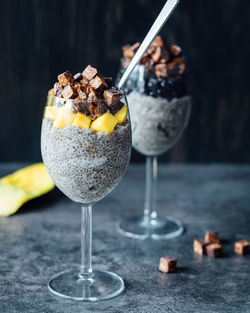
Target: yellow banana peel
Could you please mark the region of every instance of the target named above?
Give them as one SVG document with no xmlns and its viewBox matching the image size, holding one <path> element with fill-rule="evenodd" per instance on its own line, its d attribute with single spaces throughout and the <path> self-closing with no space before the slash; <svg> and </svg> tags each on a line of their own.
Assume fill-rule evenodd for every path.
<svg viewBox="0 0 250 313">
<path fill-rule="evenodd" d="M 0 217 L 5 217 L 14 214 L 23 204 L 32 199 L 40 196 L 48 192 L 54 188 L 54 184 L 49 175 L 43 163 L 38 163 L 19 170 L 11 174 L 0 179 Z"/>
</svg>

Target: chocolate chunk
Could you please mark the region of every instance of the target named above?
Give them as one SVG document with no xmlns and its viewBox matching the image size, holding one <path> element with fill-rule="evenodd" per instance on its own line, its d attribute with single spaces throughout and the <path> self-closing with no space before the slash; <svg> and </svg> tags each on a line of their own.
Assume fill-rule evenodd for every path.
<svg viewBox="0 0 250 313">
<path fill-rule="evenodd" d="M 160 60 L 161 54 L 161 47 L 156 47 L 156 48 L 153 54 L 151 55 L 154 61 L 154 62 L 158 62 Z"/>
<path fill-rule="evenodd" d="M 88 100 L 90 101 L 94 101 L 99 99 L 98 92 L 94 90 L 92 86 L 88 86 L 85 91 L 88 96 Z"/>
<path fill-rule="evenodd" d="M 193 244 L 194 252 L 195 252 L 200 255 L 202 256 L 202 255 L 206 254 L 206 247 L 208 244 L 202 239 L 195 239 Z"/>
<path fill-rule="evenodd" d="M 220 238 L 218 233 L 214 231 L 206 231 L 205 238 L 205 242 L 208 243 L 220 243 Z"/>
<path fill-rule="evenodd" d="M 181 58 L 175 58 L 172 62 L 167 64 L 168 75 L 171 76 L 175 76 L 179 74 L 180 76 L 185 70 L 186 66 L 184 62 Z"/>
<path fill-rule="evenodd" d="M 245 255 L 250 254 L 250 243 L 248 241 L 244 240 L 240 240 L 240 241 L 235 242 L 234 246 L 234 250 L 236 254 Z"/>
<path fill-rule="evenodd" d="M 74 81 L 76 82 L 80 82 L 82 79 L 83 78 L 81 73 L 78 73 L 74 75 Z"/>
<path fill-rule="evenodd" d="M 172 55 L 176 56 L 180 56 L 182 51 L 180 47 L 176 45 L 171 45 L 170 50 L 172 54 Z"/>
<path fill-rule="evenodd" d="M 169 54 L 168 50 L 164 47 L 161 48 L 161 53 L 160 62 L 162 63 L 166 62 L 164 63 L 168 62 L 169 58 Z"/>
<path fill-rule="evenodd" d="M 58 80 L 60 84 L 65 85 L 72 84 L 74 81 L 74 79 L 71 73 L 69 72 L 71 71 L 65 71 L 65 72 L 59 75 L 58 76 Z"/>
<path fill-rule="evenodd" d="M 103 78 L 106 83 L 108 88 L 111 88 L 112 86 L 112 77 L 103 77 Z"/>
<path fill-rule="evenodd" d="M 136 42 L 135 44 L 131 46 L 129 45 L 124 46 L 123 49 L 123 54 L 124 58 L 131 60 L 134 56 L 140 45 L 140 42 Z"/>
<path fill-rule="evenodd" d="M 213 244 L 208 244 L 206 247 L 206 252 L 208 256 L 217 257 L 221 256 L 222 250 L 222 245 L 215 243 L 211 243 Z"/>
<path fill-rule="evenodd" d="M 172 257 L 168 257 L 169 256 L 165 257 L 161 257 L 160 259 L 159 268 L 158 266 L 159 271 L 167 273 L 168 272 L 174 272 L 176 271 L 177 263 L 177 259 Z"/>
<path fill-rule="evenodd" d="M 98 117 L 105 113 L 106 111 L 107 113 L 107 108 L 105 104 L 106 103 L 100 102 L 99 104 L 98 102 L 94 110 L 94 112 L 95 116 Z"/>
<path fill-rule="evenodd" d="M 80 113 L 78 112 L 85 114 L 85 115 L 89 115 L 90 113 L 88 107 L 89 107 L 89 103 L 87 102 L 77 102 L 73 103 L 71 108 L 74 113 Z"/>
<path fill-rule="evenodd" d="M 118 90 L 116 88 L 112 87 L 111 89 L 108 89 L 104 91 L 103 95 L 106 100 L 108 105 L 110 106 L 118 102 L 119 100 L 122 95 L 122 93 Z"/>
<path fill-rule="evenodd" d="M 108 87 L 104 79 L 101 77 L 97 75 L 96 74 L 95 78 L 94 78 L 90 81 L 90 85 L 92 86 L 94 90 L 101 91 L 108 88 Z"/>
<path fill-rule="evenodd" d="M 123 107 L 124 103 L 120 101 L 117 102 L 109 106 L 109 109 L 112 114 L 115 114 Z"/>
<path fill-rule="evenodd" d="M 87 79 L 90 80 L 94 78 L 97 74 L 97 69 L 92 67 L 89 64 L 82 73 L 82 76 Z"/>
<path fill-rule="evenodd" d="M 151 46 L 159 47 L 163 47 L 164 45 L 164 43 L 161 37 L 162 36 L 156 36 L 154 40 L 152 41 Z"/>
<path fill-rule="evenodd" d="M 81 85 L 82 85 L 86 87 L 89 85 L 89 81 L 85 78 L 84 78 L 80 81 Z"/>
<path fill-rule="evenodd" d="M 77 90 L 73 87 L 69 85 L 67 85 L 62 91 L 62 96 L 66 99 L 73 99 L 77 97 L 78 95 Z"/>
<path fill-rule="evenodd" d="M 159 64 L 155 65 L 155 73 L 157 77 L 166 77 L 168 74 L 168 68 L 166 64 Z"/>
</svg>

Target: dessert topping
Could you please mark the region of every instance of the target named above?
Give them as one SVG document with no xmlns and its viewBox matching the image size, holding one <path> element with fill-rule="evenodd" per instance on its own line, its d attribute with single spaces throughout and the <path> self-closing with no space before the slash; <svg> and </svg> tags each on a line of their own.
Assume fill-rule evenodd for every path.
<svg viewBox="0 0 250 313">
<path fill-rule="evenodd" d="M 195 239 L 193 245 L 194 249 L 194 253 L 195 252 L 200 255 L 202 256 L 202 255 L 206 254 L 206 246 L 209 244 L 207 243 L 202 239 Z"/>
<path fill-rule="evenodd" d="M 206 231 L 205 238 L 205 242 L 208 243 L 220 243 L 220 238 L 218 232 L 212 231 Z"/>
<path fill-rule="evenodd" d="M 159 271 L 167 273 L 168 272 L 174 272 L 176 271 L 177 263 L 177 259 L 172 257 L 167 256 L 165 257 L 161 257 L 160 259 L 159 268 L 158 266 Z"/>
<path fill-rule="evenodd" d="M 174 76 L 180 74 L 181 76 L 184 72 L 186 67 L 184 61 L 181 57 L 181 49 L 178 45 L 173 45 L 169 48 L 166 47 L 161 37 L 157 36 L 153 41 L 145 53 L 140 62 L 140 64 L 144 64 L 149 71 L 157 77 L 161 77 Z M 138 42 L 131 46 L 127 45 L 123 47 L 123 66 L 126 67 L 130 61 L 131 61 L 140 45 L 140 43 Z M 158 66 L 162 64 L 162 63 L 169 66 Z M 169 67 L 169 70 L 166 69 Z"/>
<path fill-rule="evenodd" d="M 65 71 L 65 72 L 59 75 L 58 76 L 58 80 L 60 84 L 65 85 L 70 84 L 74 82 L 74 79 L 71 73 L 69 72 L 71 71 Z"/>
<path fill-rule="evenodd" d="M 206 247 L 206 252 L 208 256 L 217 257 L 221 256 L 222 250 L 222 245 L 221 245 L 217 243 L 211 243 L 213 244 L 208 244 Z"/>
<path fill-rule="evenodd" d="M 234 246 L 234 250 L 236 254 L 245 255 L 250 254 L 250 243 L 248 241 L 244 240 L 240 240 L 240 241 L 235 242 Z"/>
<path fill-rule="evenodd" d="M 82 73 L 82 76 L 87 79 L 90 80 L 94 78 L 97 74 L 97 69 L 92 67 L 89 64 Z"/>
</svg>

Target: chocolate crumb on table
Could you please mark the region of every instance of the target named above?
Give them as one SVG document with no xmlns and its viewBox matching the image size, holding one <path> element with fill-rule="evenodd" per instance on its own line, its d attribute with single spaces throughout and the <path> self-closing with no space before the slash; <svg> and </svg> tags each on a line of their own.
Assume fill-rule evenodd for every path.
<svg viewBox="0 0 250 313">
<path fill-rule="evenodd" d="M 209 244 L 207 243 L 202 239 L 195 239 L 193 244 L 194 252 L 195 252 L 200 255 L 201 255 L 201 256 L 206 254 L 206 246 Z"/>
<path fill-rule="evenodd" d="M 244 240 L 240 240 L 240 241 L 235 242 L 234 246 L 234 250 L 236 254 L 243 255 L 245 255 L 250 254 L 250 243 L 248 241 Z"/>
<path fill-rule="evenodd" d="M 177 259 L 173 257 L 165 256 L 167 257 L 161 257 L 160 259 L 159 268 L 158 266 L 159 271 L 166 273 L 174 272 L 176 271 L 177 263 Z"/>
<path fill-rule="evenodd" d="M 217 257 L 221 256 L 222 252 L 222 245 L 217 243 L 211 243 L 206 246 L 206 253 L 208 256 Z"/>
<path fill-rule="evenodd" d="M 220 241 L 220 238 L 218 232 L 212 231 L 206 231 L 205 238 L 205 242 L 208 243 L 218 243 L 219 245 Z"/>
</svg>

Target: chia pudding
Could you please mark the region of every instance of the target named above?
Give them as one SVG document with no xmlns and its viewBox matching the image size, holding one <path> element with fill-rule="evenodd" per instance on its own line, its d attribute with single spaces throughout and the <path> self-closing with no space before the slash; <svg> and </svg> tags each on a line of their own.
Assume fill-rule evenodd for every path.
<svg viewBox="0 0 250 313">
<path fill-rule="evenodd" d="M 134 91 L 133 91 L 127 96 L 130 110 L 132 133 L 132 143 L 134 148 L 139 152 L 145 155 L 154 156 L 164 153 L 173 146 L 182 134 L 186 126 L 190 112 L 190 97 L 186 96 L 181 98 L 175 98 L 169 101 L 163 98 L 156 98 Z"/>
<path fill-rule="evenodd" d="M 131 131 L 130 122 L 127 115 L 127 107 L 126 100 L 122 93 L 112 86 L 112 79 L 108 77 L 102 77 L 97 70 L 89 65 L 84 71 L 73 76 L 68 70 L 58 76 L 58 81 L 49 92 L 42 125 L 41 140 L 41 150 L 44 163 L 51 177 L 59 189 L 72 200 L 86 205 L 95 203 L 100 200 L 115 187 L 122 178 L 129 161 L 131 148 Z"/>
<path fill-rule="evenodd" d="M 51 120 L 44 117 L 42 125 L 41 147 L 43 160 L 51 177 L 59 189 L 67 196 L 74 201 L 82 203 L 93 203 L 98 201 L 114 188 L 121 179 L 126 169 L 129 157 L 131 140 L 130 127 L 128 121 L 123 125 L 117 125 L 114 131 L 110 135 L 103 132 L 95 132 L 90 129 L 81 129 L 76 127 L 68 126 L 61 129 L 55 129 Z"/>
<path fill-rule="evenodd" d="M 189 118 L 191 106 L 191 98 L 188 93 L 186 74 L 186 65 L 182 56 L 181 48 L 176 45 L 172 45 L 168 49 L 164 44 L 161 37 L 157 36 L 150 46 L 130 77 L 125 86 L 130 112 L 132 131 L 132 139 L 133 147 L 139 152 L 148 156 L 156 156 L 165 152 L 173 146 L 182 134 L 187 124 Z M 139 47 L 141 43 L 136 43 L 133 45 L 127 45 L 123 47 L 123 54 L 121 75 L 123 73 Z"/>
</svg>

